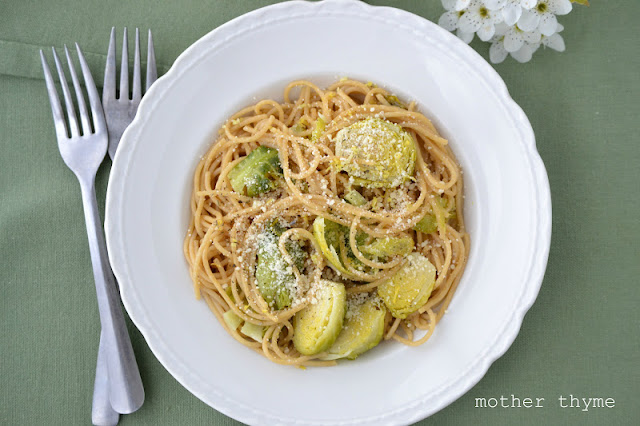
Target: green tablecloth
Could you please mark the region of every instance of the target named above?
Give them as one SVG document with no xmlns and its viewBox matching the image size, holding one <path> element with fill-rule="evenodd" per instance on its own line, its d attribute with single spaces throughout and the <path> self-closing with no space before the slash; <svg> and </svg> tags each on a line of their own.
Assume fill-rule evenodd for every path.
<svg viewBox="0 0 640 426">
<path fill-rule="evenodd" d="M 513 96 L 527 114 L 536 132 L 538 148 L 549 173 L 553 203 L 553 238 L 546 276 L 539 296 L 511 349 L 490 368 L 480 383 L 454 403 L 420 424 L 451 424 L 631 424 L 640 419 L 640 315 L 640 251 L 639 104 L 640 72 L 639 1 L 593 1 L 590 8 L 579 7 L 562 19 L 567 50 L 563 55 L 549 50 L 538 53 L 530 63 L 522 66 L 510 59 L 496 67 Z M 3 0 L 0 4 L 0 281 L 0 373 L 0 423 L 6 425 L 64 425 L 89 423 L 99 324 L 78 185 L 58 154 L 48 101 L 37 54 L 38 49 L 78 41 L 86 52 L 96 81 L 101 81 L 109 31 L 112 26 L 152 28 L 160 71 L 165 71 L 186 47 L 219 24 L 270 2 L 193 0 L 175 2 L 94 0 L 80 2 Z M 121 424 L 234 424 L 232 420 L 205 405 L 178 384 L 157 361 L 134 326 L 129 327 L 146 390 L 146 404 L 136 413 L 122 417 Z M 475 397 L 545 397 L 544 408 L 475 408 Z M 584 410 L 559 407 L 559 395 L 615 398 L 615 407 Z M 399 7 L 436 21 L 442 11 L 439 0 L 375 1 Z M 97 179 L 99 198 L 104 199 L 109 168 L 107 160 Z M 488 58 L 488 45 L 476 41 L 472 45 Z"/>
</svg>

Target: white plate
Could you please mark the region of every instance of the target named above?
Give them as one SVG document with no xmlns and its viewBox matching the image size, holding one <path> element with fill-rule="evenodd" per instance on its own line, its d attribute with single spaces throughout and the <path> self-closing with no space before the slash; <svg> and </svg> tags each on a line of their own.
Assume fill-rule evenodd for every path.
<svg viewBox="0 0 640 426">
<path fill-rule="evenodd" d="M 351 1 L 330 0 L 318 3 L 288 2 L 253 11 L 218 28 L 189 47 L 143 99 L 135 120 L 124 135 L 111 172 L 107 197 L 106 228 L 110 259 L 121 288 L 124 306 L 159 360 L 180 383 L 208 405 L 242 422 L 276 424 L 401 424 L 417 421 L 445 407 L 477 383 L 494 360 L 504 353 L 517 335 L 524 315 L 534 301 L 543 277 L 550 243 L 551 207 L 548 180 L 536 148 L 533 131 L 523 111 L 515 104 L 497 73 L 471 48 L 440 27 L 408 12 Z M 452 304 L 429 342 L 415 349 L 388 342 L 352 362 L 341 362 L 337 367 L 301 369 L 276 365 L 241 345 L 225 333 L 203 301 L 196 301 L 181 247 L 188 223 L 188 202 L 193 171 L 201 155 L 208 149 L 225 117 L 264 95 L 279 98 L 286 82 L 304 77 L 322 84 L 346 75 L 386 86 L 405 98 L 414 99 L 450 141 L 464 170 L 467 222 L 472 241 L 469 262 Z"/>
</svg>

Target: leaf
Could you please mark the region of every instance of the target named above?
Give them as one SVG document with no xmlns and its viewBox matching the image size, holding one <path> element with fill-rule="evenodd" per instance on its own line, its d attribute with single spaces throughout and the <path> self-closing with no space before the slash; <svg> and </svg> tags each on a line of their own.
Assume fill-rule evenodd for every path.
<svg viewBox="0 0 640 426">
<path fill-rule="evenodd" d="M 590 5 L 588 0 L 571 0 L 572 3 L 576 3 L 587 6 L 591 6 Z"/>
</svg>

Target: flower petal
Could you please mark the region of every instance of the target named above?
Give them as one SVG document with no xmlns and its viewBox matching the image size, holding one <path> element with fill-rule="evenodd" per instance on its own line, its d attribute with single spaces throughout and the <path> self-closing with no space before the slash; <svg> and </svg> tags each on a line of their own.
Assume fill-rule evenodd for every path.
<svg viewBox="0 0 640 426">
<path fill-rule="evenodd" d="M 503 7 L 505 4 L 507 0 L 484 0 L 484 4 L 488 10 L 497 10 Z"/>
<path fill-rule="evenodd" d="M 537 42 L 539 43 L 531 44 L 526 44 L 531 48 L 532 52 L 533 53 L 534 53 L 538 50 L 541 45 L 541 42 Z"/>
<path fill-rule="evenodd" d="M 440 17 L 438 21 L 438 25 L 449 31 L 454 31 L 457 27 L 459 17 L 458 12 L 450 11 L 451 12 L 446 12 Z"/>
<path fill-rule="evenodd" d="M 521 0 L 521 6 L 526 9 L 530 9 L 537 5 L 538 0 Z"/>
<path fill-rule="evenodd" d="M 522 14 L 517 24 L 520 29 L 527 32 L 535 30 L 538 26 L 540 21 L 540 15 L 532 11 L 526 10 L 522 12 Z"/>
<path fill-rule="evenodd" d="M 489 53 L 491 62 L 497 64 L 503 62 L 509 53 L 504 49 L 504 45 L 500 42 L 496 42 L 491 45 Z"/>
<path fill-rule="evenodd" d="M 502 12 L 498 10 L 494 11 L 489 11 L 489 16 L 484 20 L 488 20 L 494 24 L 501 22 L 503 22 L 503 19 Z"/>
<path fill-rule="evenodd" d="M 525 44 L 517 51 L 511 53 L 511 56 L 517 61 L 521 63 L 525 63 L 531 60 L 534 51 L 529 45 Z"/>
<path fill-rule="evenodd" d="M 558 15 L 565 15 L 572 11 L 572 4 L 570 0 L 551 0 L 549 2 L 550 10 L 554 13 Z"/>
<path fill-rule="evenodd" d="M 541 16 L 539 26 L 539 30 L 542 34 L 546 36 L 550 36 L 556 32 L 558 24 L 557 19 L 555 15 L 551 13 L 546 13 Z"/>
<path fill-rule="evenodd" d="M 455 10 L 459 11 L 464 9 L 468 7 L 471 0 L 456 0 L 455 6 Z"/>
<path fill-rule="evenodd" d="M 495 33 L 495 26 L 491 23 L 485 23 L 478 29 L 477 33 L 478 37 L 483 41 L 488 41 L 492 38 Z"/>
<path fill-rule="evenodd" d="M 450 11 L 454 10 L 457 0 L 441 0 L 442 5 L 445 10 Z"/>
<path fill-rule="evenodd" d="M 516 5 L 511 3 L 507 5 L 502 9 L 502 16 L 504 21 L 507 25 L 512 26 L 516 24 L 520 18 L 522 14 L 522 8 L 518 5 Z"/>
<path fill-rule="evenodd" d="M 507 52 L 515 52 L 521 48 L 524 43 L 521 35 L 517 30 L 512 30 L 505 35 L 504 42 L 504 47 Z"/>
<path fill-rule="evenodd" d="M 564 52 L 566 47 L 562 36 L 557 33 L 545 38 L 541 40 L 543 44 L 548 47 L 559 52 Z"/>
<path fill-rule="evenodd" d="M 511 31 L 511 26 L 508 25 L 503 22 L 502 22 L 495 24 L 495 34 L 500 36 L 504 36 L 510 29 Z"/>
<path fill-rule="evenodd" d="M 540 43 L 542 35 L 541 35 L 540 31 L 536 30 L 535 30 L 531 32 L 523 32 L 521 35 L 524 41 L 530 44 L 533 44 Z"/>
<path fill-rule="evenodd" d="M 480 28 L 481 24 L 479 15 L 470 11 L 466 11 L 458 21 L 458 28 L 465 32 L 471 32 L 471 33 L 475 32 Z"/>
<path fill-rule="evenodd" d="M 557 33 L 558 31 L 558 33 L 563 31 L 564 30 L 564 26 L 560 23 L 558 21 L 558 25 L 556 31 Z"/>
<path fill-rule="evenodd" d="M 458 29 L 456 33 L 457 36 L 463 41 L 468 44 L 473 40 L 474 36 L 475 33 L 473 32 L 468 33 Z"/>
</svg>

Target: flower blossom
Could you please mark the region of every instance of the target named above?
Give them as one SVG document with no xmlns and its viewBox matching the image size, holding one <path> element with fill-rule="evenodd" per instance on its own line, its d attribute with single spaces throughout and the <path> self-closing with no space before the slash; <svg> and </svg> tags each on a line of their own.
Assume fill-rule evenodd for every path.
<svg viewBox="0 0 640 426">
<path fill-rule="evenodd" d="M 458 28 L 458 24 L 461 16 L 464 16 L 465 10 L 457 11 L 453 9 L 444 13 L 440 18 L 438 22 L 438 25 L 449 31 L 453 31 L 456 30 L 456 35 L 466 43 L 469 44 L 473 40 L 474 36 L 474 32 L 464 32 Z"/>
<path fill-rule="evenodd" d="M 545 36 L 536 30 L 532 32 L 525 32 L 519 29 L 514 31 L 514 27 L 502 26 L 498 26 L 496 30 L 496 35 L 491 39 L 492 44 L 490 48 L 490 59 L 492 63 L 502 63 L 509 54 L 517 61 L 521 63 L 525 63 L 529 61 L 541 45 L 552 49 L 561 52 L 565 50 L 565 45 L 562 37 L 559 33 L 565 28 L 560 24 L 558 24 L 557 32 L 550 36 Z M 519 37 L 522 42 L 513 40 Z M 508 36 L 512 40 L 507 40 Z"/>
<path fill-rule="evenodd" d="M 507 25 L 512 26 L 516 24 L 522 15 L 523 10 L 528 10 L 536 6 L 538 0 L 483 0 L 488 9 L 501 11 L 503 20 Z"/>
<path fill-rule="evenodd" d="M 481 0 L 471 0 L 468 7 L 464 10 L 464 14 L 460 18 L 458 22 L 458 28 L 465 33 L 476 33 L 481 40 L 488 41 L 492 38 L 495 33 L 495 24 L 502 20 L 501 14 L 496 11 L 489 10 Z"/>
<path fill-rule="evenodd" d="M 586 0 L 440 0 L 446 12 L 439 17 L 438 25 L 449 31 L 455 31 L 457 36 L 467 43 L 471 42 L 476 34 L 481 40 L 490 42 L 490 60 L 494 63 L 501 63 L 509 55 L 519 62 L 528 62 L 541 45 L 560 52 L 565 50 L 564 38 L 559 34 L 563 29 L 556 16 L 568 14 L 572 9 L 572 2 L 589 5 Z"/>
<path fill-rule="evenodd" d="M 539 0 L 535 6 L 528 10 L 523 11 L 522 15 L 518 21 L 518 26 L 524 31 L 532 31 L 538 29 L 544 36 L 552 36 L 557 30 L 558 23 L 556 15 L 567 15 L 572 9 L 572 5 L 570 0 Z"/>
</svg>

